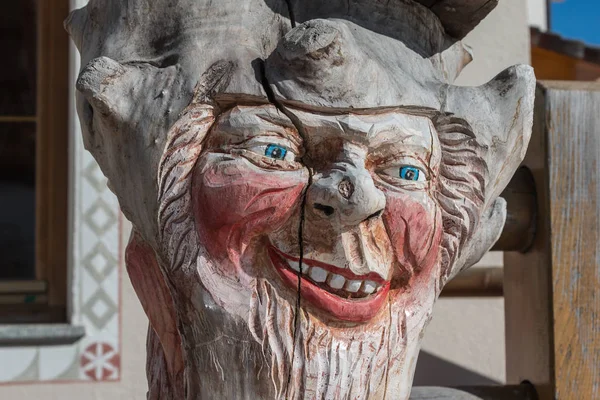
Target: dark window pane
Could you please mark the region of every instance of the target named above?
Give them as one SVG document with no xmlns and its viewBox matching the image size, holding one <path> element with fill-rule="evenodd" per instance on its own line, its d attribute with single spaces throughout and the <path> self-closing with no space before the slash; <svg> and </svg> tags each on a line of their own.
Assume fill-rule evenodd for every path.
<svg viewBox="0 0 600 400">
<path fill-rule="evenodd" d="M 3 1 L 0 7 L 0 47 L 3 53 L 0 65 L 0 115 L 35 115 L 36 109 L 36 20 L 35 12 L 36 0 L 20 0 L 16 1 Z"/>
<path fill-rule="evenodd" d="M 35 279 L 35 132 L 36 128 L 34 123 L 0 123 L 0 279 Z"/>
</svg>

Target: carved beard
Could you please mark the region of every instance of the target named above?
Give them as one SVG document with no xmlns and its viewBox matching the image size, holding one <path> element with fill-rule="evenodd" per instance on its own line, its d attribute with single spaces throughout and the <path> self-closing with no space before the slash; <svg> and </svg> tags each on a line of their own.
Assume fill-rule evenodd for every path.
<svg viewBox="0 0 600 400">
<path fill-rule="evenodd" d="M 217 261 L 203 250 L 187 263 L 181 264 L 181 248 L 187 245 L 198 247 L 198 241 L 193 218 L 187 218 L 176 231 L 188 233 L 174 242 L 179 251 L 170 251 L 169 270 L 179 270 L 187 276 L 174 281 L 190 283 L 180 294 L 177 310 L 186 310 L 179 315 L 186 370 L 188 393 L 200 394 L 196 398 L 267 399 L 371 399 L 384 398 L 386 393 L 392 393 L 399 398 L 408 397 L 414 366 L 405 366 L 405 358 L 415 352 L 406 346 L 414 344 L 418 348 L 418 340 L 407 341 L 406 302 L 391 294 L 379 317 L 365 323 L 352 326 L 331 324 L 327 325 L 300 306 L 297 318 L 295 297 L 290 300 L 289 293 L 283 294 L 278 286 L 263 278 L 233 280 L 220 273 L 221 263 L 230 263 L 230 260 Z M 261 264 L 253 269 L 274 268 L 259 257 L 242 254 L 238 259 Z M 184 216 L 186 196 L 182 196 L 172 205 Z M 428 316 L 419 319 L 415 337 L 420 333 Z M 246 250 L 256 255 L 255 246 L 250 246 Z M 388 386 L 388 377 L 391 373 L 396 377 Z M 428 312 L 429 306 L 421 309 Z"/>
<path fill-rule="evenodd" d="M 390 293 L 387 306 L 379 319 L 350 327 L 328 326 L 301 308 L 296 321 L 295 312 L 296 305 L 285 299 L 269 281 L 261 278 L 251 278 L 242 282 L 228 280 L 219 273 L 215 260 L 208 255 L 199 242 L 192 210 L 191 173 L 200 154 L 202 141 L 214 120 L 211 107 L 198 107 L 187 112 L 170 131 L 165 153 L 160 165 L 158 214 L 163 271 L 178 287 L 172 288 L 185 362 L 185 391 L 198 399 L 226 398 L 231 399 L 297 399 L 302 398 L 351 399 L 382 398 L 408 398 L 422 331 L 429 320 L 435 299 L 441 287 L 438 262 L 430 270 L 415 276 L 411 286 L 419 289 L 414 292 Z M 167 374 L 158 367 L 148 371 L 150 383 Z M 151 385 L 150 393 L 167 394 L 177 392 L 163 387 L 155 387 Z M 160 358 L 162 354 L 149 353 L 151 357 Z"/>
<path fill-rule="evenodd" d="M 262 346 L 263 354 L 268 361 L 277 399 L 357 399 L 382 398 L 386 388 L 388 367 L 392 363 L 401 362 L 406 346 L 406 338 L 402 336 L 403 313 L 392 310 L 375 324 L 369 324 L 368 332 L 363 332 L 360 325 L 353 328 L 338 329 L 326 326 L 301 307 L 296 322 L 296 332 L 289 332 L 289 327 L 294 327 L 295 315 L 295 307 L 279 295 L 276 289 L 266 280 L 260 278 L 257 282 L 255 301 L 251 303 L 250 325 L 253 335 Z M 390 301 L 386 307 L 394 308 Z"/>
<path fill-rule="evenodd" d="M 239 318 L 208 300 L 209 293 L 203 288 L 193 294 L 196 306 L 185 313 L 189 320 L 181 323 L 188 391 L 201 394 L 197 398 L 299 399 L 361 399 L 384 398 L 386 392 L 392 392 L 400 398 L 408 397 L 413 368 L 400 374 L 389 369 L 403 365 L 407 352 L 405 316 L 399 303 L 388 302 L 386 314 L 364 331 L 361 325 L 344 329 L 326 326 L 301 307 L 296 321 L 295 306 L 279 294 L 277 289 L 267 279 L 256 279 L 252 292 L 247 318 Z M 388 387 L 388 374 L 395 374 L 394 389 Z"/>
</svg>

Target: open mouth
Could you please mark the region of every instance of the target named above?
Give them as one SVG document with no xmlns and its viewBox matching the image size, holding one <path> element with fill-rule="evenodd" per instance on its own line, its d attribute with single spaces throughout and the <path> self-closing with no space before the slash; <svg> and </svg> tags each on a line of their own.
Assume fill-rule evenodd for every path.
<svg viewBox="0 0 600 400">
<path fill-rule="evenodd" d="M 390 283 L 377 274 L 355 275 L 348 269 L 339 268 L 332 265 L 309 259 L 302 259 L 302 272 L 300 268 L 299 259 L 282 252 L 271 245 L 268 252 L 271 260 L 287 285 L 296 290 L 300 287 L 301 296 L 314 306 L 341 320 L 356 322 L 362 322 L 370 319 L 375 316 L 382 306 L 389 291 Z"/>
</svg>

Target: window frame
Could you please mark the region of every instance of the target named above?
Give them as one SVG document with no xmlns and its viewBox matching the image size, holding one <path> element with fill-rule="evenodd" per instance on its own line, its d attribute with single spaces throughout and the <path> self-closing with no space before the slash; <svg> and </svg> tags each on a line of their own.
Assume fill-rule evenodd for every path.
<svg viewBox="0 0 600 400">
<path fill-rule="evenodd" d="M 70 93 L 69 76 L 69 38 L 63 27 L 63 21 L 70 11 L 69 0 L 45 0 L 36 2 L 37 44 L 36 42 L 37 69 L 36 116 L 7 116 L 2 119 L 11 118 L 36 123 L 35 226 L 35 282 L 20 282 L 14 286 L 31 287 L 24 294 L 42 295 L 45 301 L 39 303 L 0 305 L 0 324 L 25 323 L 52 323 L 67 322 L 69 203 L 69 97 Z"/>
</svg>

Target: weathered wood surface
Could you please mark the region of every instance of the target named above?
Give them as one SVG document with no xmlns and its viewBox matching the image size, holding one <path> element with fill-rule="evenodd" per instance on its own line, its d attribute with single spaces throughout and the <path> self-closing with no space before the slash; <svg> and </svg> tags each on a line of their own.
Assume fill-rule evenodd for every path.
<svg viewBox="0 0 600 400">
<path fill-rule="evenodd" d="M 448 280 L 477 262 L 499 237 L 506 218 L 506 202 L 499 197 L 523 158 L 530 137 L 535 79 L 529 66 L 510 67 L 482 87 L 461 87 L 451 84 L 471 55 L 443 27 L 435 12 L 411 1 L 399 1 L 169 0 L 91 0 L 87 7 L 72 14 L 66 24 L 82 54 L 82 69 L 77 83 L 78 107 L 85 144 L 99 163 L 135 232 L 127 251 L 128 271 L 152 326 L 147 335 L 149 398 L 228 399 L 408 399 L 422 336 L 439 293 Z M 453 1 L 457 18 L 480 19 L 482 9 Z"/>
<path fill-rule="evenodd" d="M 533 173 L 538 195 L 538 221 L 537 232 L 532 249 L 528 253 L 505 252 L 505 281 L 504 285 L 506 318 L 507 379 L 514 384 L 527 379 L 535 384 L 541 400 L 600 399 L 600 281 L 600 162 L 600 84 L 587 82 L 542 82 L 538 85 L 533 139 L 524 163 Z"/>
<path fill-rule="evenodd" d="M 414 387 L 410 396 L 410 400 L 538 400 L 535 390 L 531 385 L 524 384 L 522 385 L 509 386 L 467 387 L 452 388 L 436 387 Z"/>
</svg>

